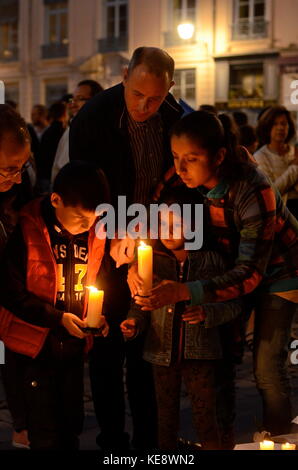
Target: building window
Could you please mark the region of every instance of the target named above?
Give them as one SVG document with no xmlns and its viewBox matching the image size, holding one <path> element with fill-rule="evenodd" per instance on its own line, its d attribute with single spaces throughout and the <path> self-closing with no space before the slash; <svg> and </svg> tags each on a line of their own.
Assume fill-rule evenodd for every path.
<svg viewBox="0 0 298 470">
<path fill-rule="evenodd" d="M 128 31 L 128 7 L 127 0 L 106 0 L 106 36 L 109 38 L 113 37 L 126 36 Z"/>
<path fill-rule="evenodd" d="M 54 103 L 61 100 L 61 99 L 67 92 L 67 83 L 64 81 L 61 81 L 57 82 L 52 82 L 46 83 L 45 92 L 46 90 L 45 96 L 46 94 L 46 106 L 48 107 L 52 105 Z"/>
<path fill-rule="evenodd" d="M 42 53 L 43 58 L 64 57 L 68 55 L 68 2 L 66 1 L 44 0 L 45 8 L 45 42 Z"/>
<path fill-rule="evenodd" d="M 191 44 L 195 42 L 195 35 L 194 33 L 191 39 L 181 39 L 178 34 L 177 27 L 182 23 L 192 23 L 195 27 L 196 21 L 196 0 L 170 0 L 170 13 L 169 17 L 171 18 L 169 27 L 169 31 L 165 32 L 164 35 L 165 47 L 169 47 L 174 46 Z"/>
<path fill-rule="evenodd" d="M 6 83 L 5 81 L 5 102 L 10 101 L 14 102 L 17 106 L 19 103 L 19 84 L 17 83 Z"/>
<path fill-rule="evenodd" d="M 104 39 L 100 39 L 98 48 L 101 53 L 117 51 L 126 51 L 128 48 L 128 0 L 106 0 L 106 16 L 105 14 L 106 21 L 105 28 L 106 32 L 106 36 Z"/>
<path fill-rule="evenodd" d="M 10 61 L 11 60 L 18 60 L 18 26 L 19 4 L 19 0 L 2 0 L 0 3 L 0 60 Z"/>
<path fill-rule="evenodd" d="M 196 0 L 171 0 L 172 1 L 173 21 L 173 30 L 176 30 L 177 26 L 181 23 L 185 23 L 187 22 L 195 24 L 196 4 Z"/>
<path fill-rule="evenodd" d="M 264 77 L 263 66 L 260 62 L 260 64 L 250 64 L 230 65 L 230 79 L 229 96 L 229 100 L 262 100 L 264 96 Z"/>
<path fill-rule="evenodd" d="M 234 21 L 232 31 L 232 38 L 236 40 L 243 39 L 250 39 L 263 37 L 267 37 L 268 27 L 268 23 L 265 19 L 266 0 L 234 0 Z"/>
<path fill-rule="evenodd" d="M 185 69 L 183 70 L 175 70 L 174 77 L 175 85 L 172 90 L 173 95 L 175 96 L 176 100 L 182 99 L 189 105 L 194 108 L 196 108 L 196 69 Z"/>
</svg>

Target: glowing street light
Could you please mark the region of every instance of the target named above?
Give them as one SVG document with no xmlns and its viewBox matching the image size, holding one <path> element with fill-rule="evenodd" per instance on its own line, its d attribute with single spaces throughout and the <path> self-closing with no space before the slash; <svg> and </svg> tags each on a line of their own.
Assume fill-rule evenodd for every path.
<svg viewBox="0 0 298 470">
<path fill-rule="evenodd" d="M 190 23 L 181 23 L 183 24 L 179 24 L 177 28 L 178 32 L 180 38 L 186 40 L 191 39 L 194 33 L 194 25 Z"/>
</svg>

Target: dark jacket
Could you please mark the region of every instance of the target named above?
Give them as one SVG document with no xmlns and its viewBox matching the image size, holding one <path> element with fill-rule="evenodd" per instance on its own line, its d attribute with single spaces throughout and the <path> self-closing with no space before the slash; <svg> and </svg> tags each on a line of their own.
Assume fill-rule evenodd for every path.
<svg viewBox="0 0 298 470">
<path fill-rule="evenodd" d="M 58 145 L 61 138 L 63 134 L 65 129 L 63 125 L 60 121 L 53 121 L 49 127 L 44 132 L 41 139 L 39 148 L 35 157 L 36 164 L 37 170 L 37 178 L 40 179 L 50 181 L 52 168 L 54 161 Z"/>
<path fill-rule="evenodd" d="M 168 366 L 177 354 L 178 340 L 175 330 L 181 328 L 181 315 L 185 308 L 185 304 L 181 307 L 180 303 L 175 305 L 168 305 L 151 312 L 142 311 L 134 302 L 128 316 L 137 319 L 139 331 L 147 330 L 143 358 L 154 364 Z M 206 320 L 201 324 L 192 325 L 187 322 L 183 328 L 183 346 L 182 357 L 189 359 L 213 360 L 221 358 L 222 354 L 219 326 L 236 318 L 242 312 L 242 304 L 239 300 L 219 303 L 208 303 L 203 305 Z M 225 272 L 227 265 L 219 254 L 213 251 L 200 250 L 189 253 L 184 279 L 190 281 L 198 278 L 207 279 Z M 158 281 L 165 280 L 171 280 L 178 281 L 177 262 L 175 257 L 166 253 L 154 252 L 154 271 Z"/>
<path fill-rule="evenodd" d="M 130 145 L 125 123 L 125 115 L 126 107 L 124 99 L 124 88 L 121 83 L 97 95 L 87 103 L 83 107 L 72 121 L 70 127 L 70 160 L 86 160 L 95 161 L 107 176 L 111 190 L 113 204 L 117 201 L 117 195 L 126 195 L 128 199 L 128 204 L 132 202 L 132 197 L 134 188 L 135 174 Z M 182 116 L 183 110 L 169 93 L 159 110 L 162 119 L 164 140 L 164 158 L 163 167 L 164 173 L 173 163 L 168 137 L 170 128 Z"/>
</svg>

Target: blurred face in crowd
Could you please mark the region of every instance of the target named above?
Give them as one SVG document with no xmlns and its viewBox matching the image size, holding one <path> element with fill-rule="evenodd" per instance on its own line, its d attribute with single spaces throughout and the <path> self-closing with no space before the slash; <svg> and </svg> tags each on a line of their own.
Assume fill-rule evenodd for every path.
<svg viewBox="0 0 298 470">
<path fill-rule="evenodd" d="M 174 82 L 169 80 L 168 74 L 165 73 L 163 76 L 159 77 L 149 72 L 146 66 L 141 64 L 137 66 L 128 74 L 128 70 L 125 70 L 123 84 L 125 88 L 124 93 L 125 101 L 127 109 L 132 119 L 138 122 L 144 122 L 154 115 L 158 110 L 168 93 Z"/>
<path fill-rule="evenodd" d="M 72 116 L 75 116 L 82 107 L 88 100 L 92 98 L 91 90 L 90 86 L 86 85 L 81 85 L 76 88 L 73 94 L 73 98 L 70 101 L 69 107 L 71 112 Z"/>
<path fill-rule="evenodd" d="M 270 137 L 271 141 L 272 142 L 279 143 L 283 143 L 286 139 L 288 135 L 289 129 L 289 124 L 286 115 L 282 114 L 278 116 L 277 116 L 271 129 Z"/>
<path fill-rule="evenodd" d="M 42 111 L 37 107 L 33 107 L 31 114 L 31 120 L 33 125 L 39 127 L 45 127 L 48 125 L 48 121 L 46 116 L 44 112 Z"/>
<path fill-rule="evenodd" d="M 7 134 L 1 139 L 0 146 L 0 192 L 5 192 L 11 189 L 14 184 L 20 184 L 22 180 L 22 171 L 24 165 L 30 157 L 31 151 L 30 145 L 29 141 L 23 145 L 17 144 L 12 134 Z"/>
<path fill-rule="evenodd" d="M 73 207 L 65 205 L 60 195 L 56 193 L 52 193 L 51 197 L 51 201 L 52 205 L 55 209 L 56 216 L 61 225 L 70 233 L 73 235 L 76 235 L 88 231 L 92 226 L 97 218 L 95 211 L 90 211 L 85 209 L 80 206 Z"/>
<path fill-rule="evenodd" d="M 202 185 L 209 189 L 211 189 L 217 185 L 219 181 L 216 175 L 216 167 L 221 163 L 224 158 L 225 152 L 224 148 L 219 151 L 215 168 L 211 167 L 209 155 L 207 150 L 201 147 L 195 142 L 185 135 L 177 136 L 174 135 L 171 140 L 171 145 L 175 168 L 177 173 L 185 184 L 190 188 L 195 188 Z"/>
</svg>

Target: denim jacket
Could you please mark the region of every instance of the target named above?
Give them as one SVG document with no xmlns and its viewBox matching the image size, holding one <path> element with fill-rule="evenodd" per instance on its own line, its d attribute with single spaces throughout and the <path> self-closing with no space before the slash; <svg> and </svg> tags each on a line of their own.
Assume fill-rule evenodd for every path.
<svg viewBox="0 0 298 470">
<path fill-rule="evenodd" d="M 242 305 L 240 299 L 219 303 L 208 303 L 203 306 L 206 317 L 204 323 L 192 325 L 185 321 L 184 330 L 184 343 L 183 358 L 188 359 L 215 360 L 221 358 L 222 352 L 220 337 L 218 326 L 232 320 L 241 313 Z M 159 365 L 169 366 L 172 358 L 173 325 L 175 310 L 175 304 L 165 306 L 150 312 L 143 312 L 138 305 L 133 302 L 127 318 L 136 318 L 138 332 L 146 331 L 146 336 L 143 355 L 144 359 L 154 364 Z M 214 251 L 197 251 L 188 253 L 188 267 L 187 280 L 208 279 L 215 276 L 220 275 L 226 271 L 227 267 L 222 257 Z M 166 253 L 154 252 L 154 272 L 157 283 L 166 280 L 178 281 L 177 266 L 176 258 Z"/>
</svg>

